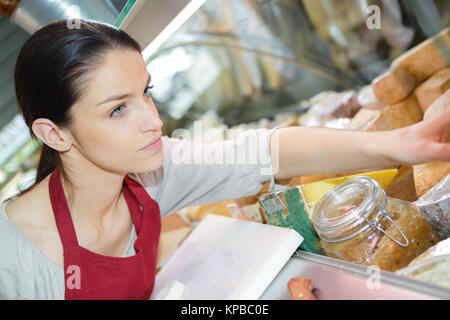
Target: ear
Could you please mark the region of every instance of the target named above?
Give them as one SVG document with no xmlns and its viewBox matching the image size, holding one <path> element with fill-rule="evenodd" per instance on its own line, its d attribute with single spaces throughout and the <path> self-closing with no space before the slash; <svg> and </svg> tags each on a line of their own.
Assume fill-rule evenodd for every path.
<svg viewBox="0 0 450 320">
<path fill-rule="evenodd" d="M 35 135 L 44 143 L 53 149 L 62 152 L 69 150 L 72 144 L 70 137 L 67 133 L 56 125 L 50 120 L 45 118 L 39 118 L 33 121 L 32 130 Z"/>
</svg>

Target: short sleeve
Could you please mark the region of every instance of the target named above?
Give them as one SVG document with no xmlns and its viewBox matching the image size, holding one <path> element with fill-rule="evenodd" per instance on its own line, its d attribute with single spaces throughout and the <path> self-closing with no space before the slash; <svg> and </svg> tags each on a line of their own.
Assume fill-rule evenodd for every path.
<svg viewBox="0 0 450 320">
<path fill-rule="evenodd" d="M 163 137 L 163 150 L 164 160 L 161 168 L 151 172 L 132 174 L 127 174 L 142 185 L 156 202 L 157 200 L 162 216 L 186 207 L 230 200 L 257 194 L 265 182 L 270 182 L 269 190 L 273 189 L 274 183 L 272 158 L 270 152 L 270 139 L 274 131 L 280 128 L 280 126 L 271 129 L 261 128 L 244 131 L 233 139 L 215 142 L 206 142 L 168 137 Z"/>
<path fill-rule="evenodd" d="M 0 300 L 46 300 L 51 299 L 64 300 L 64 273 L 63 268 L 54 264 L 41 253 L 9 220 L 6 214 L 6 206 L 9 201 L 6 201 L 0 204 Z"/>
</svg>

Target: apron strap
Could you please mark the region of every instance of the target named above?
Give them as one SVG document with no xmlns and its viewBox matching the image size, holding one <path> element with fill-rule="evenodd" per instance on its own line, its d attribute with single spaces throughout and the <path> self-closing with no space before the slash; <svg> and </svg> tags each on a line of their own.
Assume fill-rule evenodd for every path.
<svg viewBox="0 0 450 320">
<path fill-rule="evenodd" d="M 124 179 L 123 185 L 122 192 L 127 203 L 130 213 L 135 229 L 135 230 L 138 235 L 142 224 L 142 210 L 139 205 L 139 203 L 127 184 Z"/>
<path fill-rule="evenodd" d="M 144 187 L 137 182 L 126 175 L 125 177 L 125 181 L 128 187 L 132 192 L 134 196 L 135 196 L 142 207 L 143 207 L 149 204 L 150 203 L 147 203 L 152 201 L 152 199 L 145 189 L 144 188 Z"/>
<path fill-rule="evenodd" d="M 58 166 L 51 175 L 49 183 L 49 194 L 58 232 L 64 248 L 69 247 L 78 246 L 78 242 L 75 230 L 62 185 L 60 179 L 60 172 Z"/>
<path fill-rule="evenodd" d="M 124 182 L 124 195 L 130 209 L 130 213 L 133 220 L 135 224 L 136 232 L 139 233 L 139 230 L 142 223 L 144 209 L 147 208 L 147 211 L 151 209 L 156 207 L 159 213 L 159 207 L 156 202 L 152 199 L 143 186 L 136 181 L 125 175 Z"/>
</svg>

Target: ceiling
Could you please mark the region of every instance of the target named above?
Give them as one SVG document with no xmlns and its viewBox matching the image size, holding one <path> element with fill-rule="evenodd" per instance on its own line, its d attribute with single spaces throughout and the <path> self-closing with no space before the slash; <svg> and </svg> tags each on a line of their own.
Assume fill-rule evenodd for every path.
<svg viewBox="0 0 450 320">
<path fill-rule="evenodd" d="M 14 68 L 19 51 L 30 35 L 24 31 L 18 26 L 10 22 L 8 18 L 0 16 L 0 130 L 18 113 L 18 109 L 16 103 L 14 85 Z"/>
</svg>

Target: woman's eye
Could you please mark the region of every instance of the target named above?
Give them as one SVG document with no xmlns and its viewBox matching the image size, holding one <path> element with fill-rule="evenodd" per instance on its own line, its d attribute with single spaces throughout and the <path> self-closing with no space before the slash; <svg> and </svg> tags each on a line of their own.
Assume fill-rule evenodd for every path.
<svg viewBox="0 0 450 320">
<path fill-rule="evenodd" d="M 149 97 L 150 95 L 150 91 L 153 87 L 153 85 L 151 85 L 147 87 L 144 91 L 144 96 Z"/>
<path fill-rule="evenodd" d="M 110 115 L 110 118 L 116 118 L 118 117 L 123 113 L 124 105 L 120 105 L 118 106 L 114 109 Z"/>
</svg>

